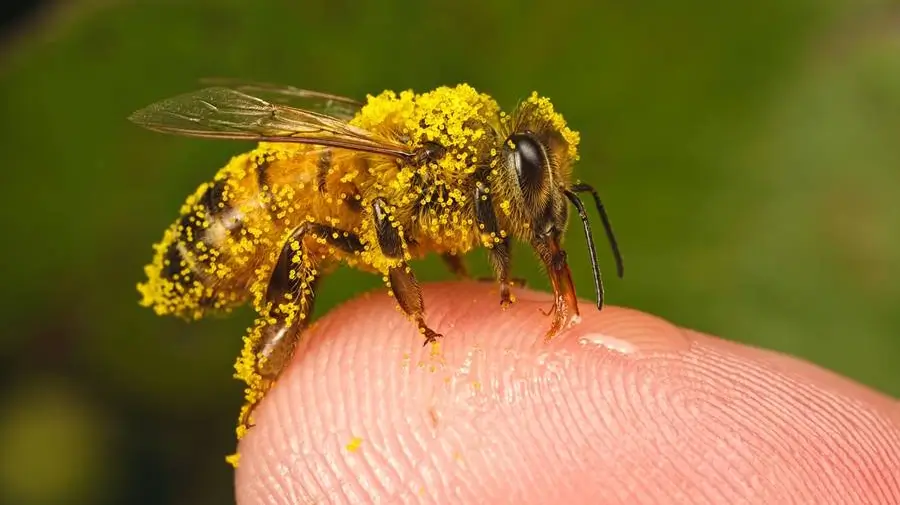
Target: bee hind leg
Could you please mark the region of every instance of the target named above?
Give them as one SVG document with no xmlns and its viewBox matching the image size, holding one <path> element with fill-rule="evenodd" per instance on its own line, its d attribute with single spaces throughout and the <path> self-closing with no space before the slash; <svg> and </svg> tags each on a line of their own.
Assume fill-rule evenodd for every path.
<svg viewBox="0 0 900 505">
<path fill-rule="evenodd" d="M 373 213 L 378 244 L 383 255 L 394 260 L 400 260 L 388 269 L 388 281 L 391 292 L 396 299 L 402 311 L 408 316 L 414 319 L 420 332 L 425 336 L 425 345 L 432 343 L 442 336 L 427 325 L 424 319 L 424 303 L 420 287 L 411 269 L 404 259 L 404 243 L 400 232 L 394 225 L 387 212 L 388 205 L 383 199 L 379 198 L 373 202 Z"/>
<path fill-rule="evenodd" d="M 330 245 L 348 252 L 357 252 L 363 250 L 357 235 L 325 225 L 310 223 L 303 223 L 293 230 L 285 242 L 270 276 L 262 304 L 258 309 L 260 316 L 253 327 L 237 366 L 238 376 L 248 384 L 246 392 L 246 403 L 242 409 L 238 431 L 239 437 L 252 425 L 251 415 L 256 407 L 292 359 L 296 345 L 304 329 L 308 326 L 314 306 L 316 285 L 319 277 L 316 271 L 316 265 L 303 240 L 308 236 L 321 237 Z"/>
</svg>

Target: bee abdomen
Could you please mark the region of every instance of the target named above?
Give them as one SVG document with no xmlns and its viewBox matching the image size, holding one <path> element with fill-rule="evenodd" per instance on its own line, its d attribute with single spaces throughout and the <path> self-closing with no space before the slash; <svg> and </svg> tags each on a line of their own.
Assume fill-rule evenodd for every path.
<svg viewBox="0 0 900 505">
<path fill-rule="evenodd" d="M 243 216 L 231 203 L 228 179 L 220 179 L 202 186 L 188 201 L 179 220 L 167 230 L 162 240 L 156 247 L 157 253 L 152 264 L 145 268 L 149 280 L 137 287 L 143 295 L 142 305 L 153 307 L 157 313 L 198 319 L 211 309 L 226 309 L 242 302 L 244 297 L 233 282 L 239 275 L 231 264 L 223 246 L 228 239 L 240 232 L 244 225 Z"/>
</svg>

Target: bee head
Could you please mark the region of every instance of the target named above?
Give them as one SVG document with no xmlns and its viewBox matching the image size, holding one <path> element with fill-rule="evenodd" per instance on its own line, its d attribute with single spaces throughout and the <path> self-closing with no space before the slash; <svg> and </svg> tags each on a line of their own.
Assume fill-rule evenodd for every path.
<svg viewBox="0 0 900 505">
<path fill-rule="evenodd" d="M 577 149 L 580 135 L 568 128 L 561 115 L 555 112 L 549 101 L 534 94 L 521 104 L 511 116 L 502 116 L 498 138 L 503 144 L 494 149 L 490 182 L 493 205 L 502 229 L 519 240 L 531 244 L 546 267 L 557 292 L 565 292 L 574 307 L 574 289 L 561 242 L 567 226 L 569 203 L 575 206 L 581 219 L 588 244 L 594 276 L 598 307 L 602 306 L 602 286 L 590 226 L 584 206 L 576 193 L 589 191 L 595 200 L 614 253 L 620 276 L 622 272 L 621 258 L 605 213 L 596 192 L 587 184 L 572 184 L 572 166 L 578 160 Z"/>
<path fill-rule="evenodd" d="M 561 115 L 557 114 L 548 100 L 533 94 L 510 115 L 501 118 L 501 128 L 497 139 L 502 142 L 494 151 L 491 189 L 498 216 L 508 231 L 521 241 L 532 243 L 539 241 L 558 240 L 566 227 L 568 216 L 568 201 L 564 193 L 571 187 L 571 169 L 577 157 L 578 134 L 567 127 Z"/>
<path fill-rule="evenodd" d="M 558 155 L 545 137 L 543 139 L 530 129 L 510 133 L 505 139 L 499 151 L 500 157 L 501 173 L 498 178 L 498 185 L 506 186 L 500 190 L 509 198 L 502 199 L 500 214 L 508 214 L 510 218 L 508 226 L 521 240 L 530 242 L 534 240 L 560 234 L 565 228 L 568 214 L 564 191 L 570 183 L 568 170 L 560 170 Z"/>
</svg>

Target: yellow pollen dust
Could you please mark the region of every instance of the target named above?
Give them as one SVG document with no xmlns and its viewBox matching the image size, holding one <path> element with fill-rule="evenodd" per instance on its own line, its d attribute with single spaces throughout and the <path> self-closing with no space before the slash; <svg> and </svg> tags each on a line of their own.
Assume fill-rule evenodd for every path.
<svg viewBox="0 0 900 505">
<path fill-rule="evenodd" d="M 353 437 L 347 445 L 346 444 L 346 449 L 350 452 L 355 452 L 361 447 L 363 440 L 359 437 Z"/>
<path fill-rule="evenodd" d="M 539 96 L 537 92 L 533 92 L 525 102 L 535 108 L 533 113 L 537 119 L 548 122 L 554 130 L 559 131 L 568 146 L 568 156 L 573 162 L 579 159 L 577 147 L 580 141 L 580 137 L 579 133 L 570 129 L 567 125 L 562 115 L 555 111 L 553 106 L 548 98 Z"/>
</svg>

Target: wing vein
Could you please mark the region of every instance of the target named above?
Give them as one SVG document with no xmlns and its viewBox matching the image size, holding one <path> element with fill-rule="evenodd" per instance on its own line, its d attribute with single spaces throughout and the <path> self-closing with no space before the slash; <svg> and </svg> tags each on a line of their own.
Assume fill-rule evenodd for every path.
<svg viewBox="0 0 900 505">
<path fill-rule="evenodd" d="M 407 145 L 379 133 L 356 127 L 348 123 L 351 116 L 337 117 L 326 112 L 331 104 L 338 103 L 345 107 L 357 103 L 349 99 L 295 88 L 279 88 L 274 85 L 244 85 L 242 89 L 257 89 L 284 96 L 304 99 L 307 108 L 273 103 L 239 90 L 219 86 L 206 88 L 160 101 L 133 113 L 129 120 L 143 127 L 160 132 L 194 137 L 317 144 L 402 158 L 412 157 L 412 149 Z"/>
</svg>

